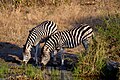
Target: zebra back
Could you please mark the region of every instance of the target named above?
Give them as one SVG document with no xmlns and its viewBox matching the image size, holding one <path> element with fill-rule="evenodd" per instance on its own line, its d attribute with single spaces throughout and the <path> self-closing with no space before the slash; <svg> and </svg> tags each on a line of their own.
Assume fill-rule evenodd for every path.
<svg viewBox="0 0 120 80">
<path fill-rule="evenodd" d="M 69 48 L 73 48 L 79 45 L 85 40 L 86 40 L 93 35 L 93 30 L 89 25 L 85 24 L 86 25 L 82 25 L 78 27 L 75 27 L 71 29 L 59 32 L 56 33 L 50 37 L 47 41 L 44 46 L 49 48 L 49 51 L 52 51 L 58 47 Z"/>
</svg>

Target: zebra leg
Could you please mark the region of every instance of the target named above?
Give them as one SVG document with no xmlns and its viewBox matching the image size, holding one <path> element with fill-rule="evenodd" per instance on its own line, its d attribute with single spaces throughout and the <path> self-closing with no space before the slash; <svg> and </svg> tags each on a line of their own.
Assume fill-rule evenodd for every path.
<svg viewBox="0 0 120 80">
<path fill-rule="evenodd" d="M 61 64 L 63 67 L 64 63 L 64 53 L 62 53 L 61 56 Z"/>
<path fill-rule="evenodd" d="M 57 58 L 56 60 L 57 55 L 55 54 L 57 54 L 57 50 L 55 50 L 51 53 L 51 57 L 52 63 L 55 67 L 57 64 Z"/>
<path fill-rule="evenodd" d="M 35 48 L 35 64 L 38 64 L 38 53 L 40 46 L 40 44 L 38 43 Z"/>
<path fill-rule="evenodd" d="M 88 43 L 88 41 L 87 40 L 83 40 L 82 43 L 85 49 L 85 55 L 86 55 L 88 51 L 88 46 L 89 48 Z"/>
<path fill-rule="evenodd" d="M 55 51 L 53 52 L 51 58 L 52 56 L 53 61 L 56 61 L 56 58 L 57 50 L 53 50 Z"/>
<path fill-rule="evenodd" d="M 60 53 L 61 65 L 62 67 L 64 64 L 64 53 L 63 55 L 64 49 L 62 47 L 59 52 Z"/>
</svg>

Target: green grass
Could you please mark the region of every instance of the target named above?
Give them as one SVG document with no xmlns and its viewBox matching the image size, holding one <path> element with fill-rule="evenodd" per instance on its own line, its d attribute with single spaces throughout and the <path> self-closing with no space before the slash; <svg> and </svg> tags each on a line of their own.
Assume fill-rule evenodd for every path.
<svg viewBox="0 0 120 80">
<path fill-rule="evenodd" d="M 103 18 L 103 21 L 104 25 L 102 26 L 97 26 L 98 32 L 97 32 L 95 37 L 96 41 L 95 40 L 93 45 L 90 45 L 90 48 L 88 53 L 85 57 L 83 54 L 85 53 L 79 53 L 79 62 L 77 66 L 77 68 L 75 68 L 74 75 L 78 77 L 75 77 L 75 80 L 76 80 L 81 76 L 90 76 L 99 75 L 101 71 L 102 68 L 104 67 L 107 60 L 112 60 L 120 62 L 118 61 L 120 61 L 119 57 L 120 49 L 120 30 L 119 32 L 120 28 L 120 15 L 118 14 L 114 14 L 116 15 L 108 15 L 107 18 Z"/>
<path fill-rule="evenodd" d="M 84 56 L 84 53 L 80 53 L 79 56 L 79 62 L 77 66 L 77 68 L 75 68 L 74 75 L 79 77 L 82 76 L 90 76 L 99 75 L 100 73 L 101 68 L 104 66 L 106 57 L 105 53 L 106 53 L 105 47 L 106 45 L 104 41 L 100 40 L 100 38 L 95 39 L 97 40 L 97 43 L 94 43 L 98 45 L 94 45 L 90 46 L 90 48 L 86 56 Z"/>
<path fill-rule="evenodd" d="M 35 67 L 32 65 L 25 66 L 21 65 L 22 66 L 16 66 L 18 65 L 14 66 L 15 65 L 8 66 L 8 63 L 3 63 L 5 64 L 1 64 L 0 67 L 0 78 L 4 78 L 13 79 L 11 78 L 16 79 L 17 79 L 17 76 L 21 75 L 21 78 L 22 76 L 25 80 L 25 78 L 28 79 L 28 78 L 31 79 L 36 79 L 43 80 L 42 72 L 41 72 L 40 68 Z"/>
<path fill-rule="evenodd" d="M 38 79 L 43 80 L 42 75 L 41 69 L 33 66 L 34 65 L 27 65 L 29 66 L 25 67 L 25 72 L 24 70 L 25 74 L 26 75 L 31 78 L 34 79 Z"/>
<path fill-rule="evenodd" d="M 51 72 L 50 76 L 51 74 L 51 79 L 54 80 L 59 80 L 60 76 L 60 71 L 58 70 L 52 69 Z"/>
<path fill-rule="evenodd" d="M 106 41 L 107 45 L 106 44 L 107 50 L 107 52 L 108 58 L 113 60 L 120 61 L 118 57 L 119 57 L 120 49 L 120 30 L 119 32 L 120 28 L 120 14 L 116 13 L 117 14 L 113 15 L 108 14 L 107 18 L 103 18 L 103 23 L 104 21 L 105 26 L 99 26 L 98 30 L 99 34 L 102 38 L 102 39 Z"/>
<path fill-rule="evenodd" d="M 4 78 L 6 74 L 7 74 L 9 70 L 8 65 L 7 65 L 3 63 L 1 64 L 0 62 L 0 78 Z"/>
<path fill-rule="evenodd" d="M 4 64 L 0 64 L 0 78 L 3 78 L 4 80 L 4 78 L 12 80 L 10 79 L 20 79 L 29 80 L 27 79 L 36 80 L 44 80 L 45 76 L 50 76 L 48 77 L 53 79 L 51 80 L 55 80 L 61 78 L 59 77 L 60 75 L 60 71 L 58 70 L 53 69 L 49 70 L 41 71 L 41 69 L 30 64 L 26 65 L 27 66 L 23 65 L 19 66 L 15 65 L 10 65 L 12 66 L 8 65 L 8 63 L 4 62 Z"/>
</svg>

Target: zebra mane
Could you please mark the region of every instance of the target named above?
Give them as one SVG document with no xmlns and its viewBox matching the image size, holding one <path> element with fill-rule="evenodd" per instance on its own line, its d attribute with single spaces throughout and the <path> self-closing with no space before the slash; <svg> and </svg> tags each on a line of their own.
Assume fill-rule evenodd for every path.
<svg viewBox="0 0 120 80">
<path fill-rule="evenodd" d="M 29 29 L 29 33 L 30 33 L 41 26 L 43 26 L 43 24 L 47 24 L 48 22 L 48 20 L 45 21 L 36 26 L 30 30 Z"/>
</svg>

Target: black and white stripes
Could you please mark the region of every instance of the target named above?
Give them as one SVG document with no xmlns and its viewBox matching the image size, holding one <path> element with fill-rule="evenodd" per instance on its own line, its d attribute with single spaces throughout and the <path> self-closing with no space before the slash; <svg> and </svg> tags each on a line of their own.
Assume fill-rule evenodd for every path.
<svg viewBox="0 0 120 80">
<path fill-rule="evenodd" d="M 57 32 L 57 26 L 54 22 L 50 21 L 45 21 L 43 22 L 37 26 L 33 28 L 33 29 L 29 31 L 29 35 L 23 49 L 23 60 L 26 64 L 28 62 L 31 57 L 31 53 L 30 52 L 33 46 L 35 46 L 35 50 L 36 48 L 35 52 L 36 50 L 35 55 L 36 64 L 38 61 L 37 56 L 38 46 L 39 48 L 39 43 L 45 42 L 49 36 Z"/>
<path fill-rule="evenodd" d="M 88 38 L 92 36 L 93 36 L 93 30 L 89 25 L 85 24 L 86 25 L 81 25 L 81 26 L 70 29 L 65 31 L 61 31 L 56 33 L 55 34 L 50 36 L 50 37 L 47 41 L 44 46 L 42 59 L 41 62 L 42 64 L 46 65 L 50 59 L 50 53 L 56 49 L 58 48 L 62 49 L 67 48 L 73 48 L 81 44 L 81 42 L 86 50 L 88 49 Z"/>
</svg>

